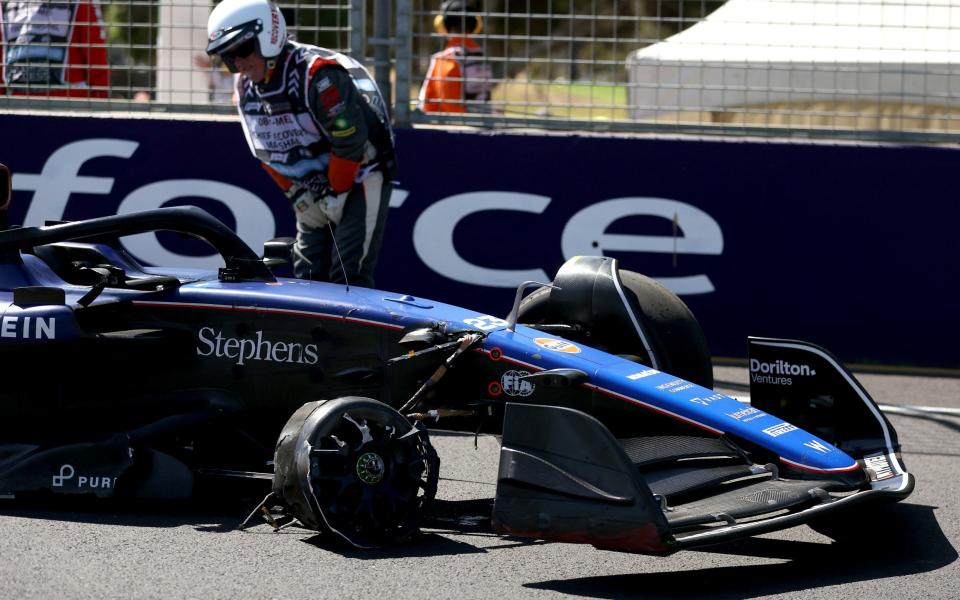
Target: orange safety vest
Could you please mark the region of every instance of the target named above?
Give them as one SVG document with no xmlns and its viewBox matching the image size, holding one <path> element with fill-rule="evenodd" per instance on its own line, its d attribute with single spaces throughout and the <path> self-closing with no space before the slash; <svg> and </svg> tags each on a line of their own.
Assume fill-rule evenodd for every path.
<svg viewBox="0 0 960 600">
<path fill-rule="evenodd" d="M 486 102 L 490 100 L 490 93 L 493 85 L 490 65 L 483 60 L 482 50 L 472 39 L 465 37 L 455 37 L 449 39 L 444 50 L 432 55 L 429 68 L 419 94 L 419 106 L 425 112 L 477 112 L 476 102 Z"/>
</svg>

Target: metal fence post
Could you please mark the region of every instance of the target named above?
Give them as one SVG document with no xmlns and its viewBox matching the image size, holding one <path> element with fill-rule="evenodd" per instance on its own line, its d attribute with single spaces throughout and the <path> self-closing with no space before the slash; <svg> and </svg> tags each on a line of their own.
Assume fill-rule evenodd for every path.
<svg viewBox="0 0 960 600">
<path fill-rule="evenodd" d="M 390 38 L 390 24 L 391 4 L 390 0 L 374 0 L 373 36 L 370 40 L 374 55 L 373 65 L 375 70 L 375 79 L 388 107 L 392 106 L 393 98 L 390 74 L 390 47 L 394 41 Z"/>
<path fill-rule="evenodd" d="M 412 0 L 397 0 L 396 9 L 396 40 L 395 63 L 396 96 L 394 108 L 395 124 L 399 126 L 408 126 L 410 119 L 410 108 L 412 35 Z"/>
<path fill-rule="evenodd" d="M 350 7 L 350 22 L 349 20 L 350 34 L 349 44 L 351 55 L 353 58 L 361 62 L 365 61 L 366 43 L 366 0 L 351 0 Z"/>
</svg>

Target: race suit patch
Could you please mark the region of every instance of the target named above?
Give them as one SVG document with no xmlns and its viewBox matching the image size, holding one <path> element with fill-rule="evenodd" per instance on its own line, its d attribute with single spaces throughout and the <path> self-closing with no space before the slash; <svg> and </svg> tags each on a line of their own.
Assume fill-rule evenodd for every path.
<svg viewBox="0 0 960 600">
<path fill-rule="evenodd" d="M 348 137 L 356 133 L 356 127 L 349 124 L 345 119 L 341 117 L 334 120 L 333 125 L 333 130 L 331 136 L 339 138 Z"/>
<path fill-rule="evenodd" d="M 330 86 L 319 93 L 319 101 L 323 109 L 329 113 L 330 110 L 341 101 L 340 93 L 336 86 Z"/>
<path fill-rule="evenodd" d="M 269 115 L 261 115 L 248 120 L 250 138 L 255 148 L 272 152 L 288 152 L 294 148 L 309 145 L 317 140 L 317 136 L 305 130 L 292 113 Z"/>
</svg>

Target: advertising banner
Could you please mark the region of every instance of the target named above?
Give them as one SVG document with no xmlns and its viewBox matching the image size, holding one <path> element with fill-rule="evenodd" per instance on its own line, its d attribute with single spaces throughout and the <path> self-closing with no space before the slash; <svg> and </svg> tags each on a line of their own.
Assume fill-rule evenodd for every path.
<svg viewBox="0 0 960 600">
<path fill-rule="evenodd" d="M 677 139 L 541 133 L 475 132 L 417 129 L 397 131 L 400 174 L 393 197 L 376 281 L 379 288 L 440 300 L 505 317 L 518 283 L 528 280 L 549 282 L 563 261 L 579 254 L 617 257 L 622 268 L 649 274 L 680 294 L 700 320 L 715 356 L 745 357 L 747 335 L 800 338 L 822 345 L 845 361 L 960 368 L 957 259 L 954 232 L 960 217 L 951 174 L 960 150 L 949 148 L 729 139 Z M 227 223 L 256 250 L 271 237 L 294 234 L 293 215 L 284 197 L 249 153 L 238 122 L 0 115 L 0 159 L 14 174 L 9 222 L 30 225 L 185 204 L 198 205 Z M 203 244 L 174 236 L 147 234 L 126 239 L 127 249 L 146 263 L 201 267 L 219 266 Z"/>
</svg>

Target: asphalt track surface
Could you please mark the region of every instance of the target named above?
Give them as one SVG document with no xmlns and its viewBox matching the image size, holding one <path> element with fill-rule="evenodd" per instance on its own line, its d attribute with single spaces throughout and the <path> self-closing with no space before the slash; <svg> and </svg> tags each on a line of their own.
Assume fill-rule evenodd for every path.
<svg viewBox="0 0 960 600">
<path fill-rule="evenodd" d="M 754 538 L 660 558 L 602 551 L 587 546 L 503 538 L 490 533 L 488 518 L 495 484 L 498 443 L 496 438 L 467 436 L 447 433 L 433 436 L 444 463 L 436 513 L 416 543 L 372 552 L 349 549 L 301 529 L 288 528 L 276 533 L 264 524 L 242 532 L 235 529 L 249 507 L 232 504 L 143 511 L 0 508 L 0 598 L 340 598 L 543 598 L 564 596 L 598 598 L 793 598 L 805 600 L 849 598 L 960 599 L 960 574 L 956 549 L 960 543 L 960 416 L 931 413 L 891 416 L 904 448 L 905 463 L 919 479 L 914 494 L 881 519 L 864 520 L 863 540 L 838 543 L 803 526 Z M 960 409 L 960 379 L 861 374 L 860 379 L 879 404 Z M 747 373 L 742 368 L 716 368 L 717 389 L 735 395 L 746 395 Z"/>
</svg>

